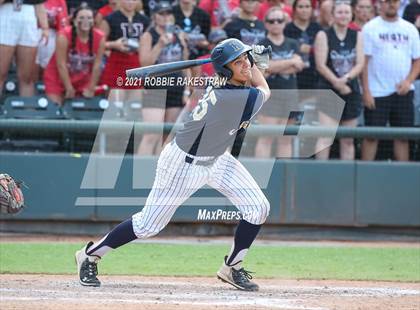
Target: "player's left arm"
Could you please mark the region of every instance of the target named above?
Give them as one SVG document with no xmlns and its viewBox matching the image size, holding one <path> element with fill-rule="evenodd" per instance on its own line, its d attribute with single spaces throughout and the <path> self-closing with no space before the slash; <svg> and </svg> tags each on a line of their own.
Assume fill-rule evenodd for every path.
<svg viewBox="0 0 420 310">
<path fill-rule="evenodd" d="M 263 102 L 267 101 L 271 94 L 269 87 L 266 80 L 264 76 L 265 71 L 269 65 L 269 53 L 264 52 L 265 48 L 263 45 L 253 45 L 252 48 L 251 54 L 254 60 L 255 65 L 251 67 L 252 78 L 251 81 L 251 85 L 261 91 L 263 95 Z"/>
<path fill-rule="evenodd" d="M 265 69 L 260 69 L 256 66 L 254 65 L 251 69 L 252 77 L 251 81 L 251 85 L 259 90 L 260 90 L 263 95 L 263 102 L 266 102 L 269 98 L 271 94 L 271 92 L 263 73 Z"/>
</svg>

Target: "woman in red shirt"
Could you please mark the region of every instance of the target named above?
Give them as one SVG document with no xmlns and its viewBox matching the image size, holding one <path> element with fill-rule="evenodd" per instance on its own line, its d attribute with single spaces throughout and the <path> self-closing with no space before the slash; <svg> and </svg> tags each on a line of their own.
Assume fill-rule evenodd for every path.
<svg viewBox="0 0 420 310">
<path fill-rule="evenodd" d="M 45 71 L 44 76 L 44 81 L 46 88 L 46 94 L 51 100 L 61 105 L 64 99 L 72 98 L 76 96 L 93 97 L 95 92 L 95 88 L 99 80 L 100 74 L 100 66 L 105 47 L 105 40 L 102 32 L 94 28 L 94 13 L 92 9 L 86 6 L 81 6 L 74 12 L 72 26 L 66 28 L 58 33 L 56 45 L 56 50 Z"/>
</svg>

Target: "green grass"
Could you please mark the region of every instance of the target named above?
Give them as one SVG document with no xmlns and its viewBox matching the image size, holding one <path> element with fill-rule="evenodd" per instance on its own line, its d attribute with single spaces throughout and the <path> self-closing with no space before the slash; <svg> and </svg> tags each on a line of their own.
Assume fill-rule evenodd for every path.
<svg viewBox="0 0 420 310">
<path fill-rule="evenodd" d="M 420 282 L 420 250 L 416 248 L 388 248 L 344 247 L 255 246 L 249 251 L 245 264 L 246 268 L 256 272 L 256 277 L 299 279 L 328 279 L 361 280 L 407 281 Z M 108 254 L 101 262 L 99 268 L 101 274 L 151 275 L 168 276 L 213 276 L 220 265 L 223 257 L 231 247 L 227 245 L 177 245 L 155 244 L 130 244 Z M 0 243 L 0 273 L 32 273 L 75 274 L 74 252 L 83 244 L 65 243 Z"/>
</svg>

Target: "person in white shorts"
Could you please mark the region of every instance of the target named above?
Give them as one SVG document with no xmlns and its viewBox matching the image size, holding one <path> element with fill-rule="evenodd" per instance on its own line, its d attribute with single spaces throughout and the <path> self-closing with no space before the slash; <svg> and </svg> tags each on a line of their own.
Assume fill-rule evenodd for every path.
<svg viewBox="0 0 420 310">
<path fill-rule="evenodd" d="M 34 84 L 32 74 L 36 56 L 37 46 L 40 39 L 38 31 L 38 23 L 42 29 L 41 38 L 44 42 L 48 42 L 48 23 L 46 13 L 43 4 L 44 0 L 0 0 L 0 92 L 3 93 L 3 87 L 4 83 L 7 78 L 9 69 L 15 55 L 16 56 L 17 70 L 19 89 L 19 95 L 24 96 L 30 96 L 34 95 Z"/>
</svg>

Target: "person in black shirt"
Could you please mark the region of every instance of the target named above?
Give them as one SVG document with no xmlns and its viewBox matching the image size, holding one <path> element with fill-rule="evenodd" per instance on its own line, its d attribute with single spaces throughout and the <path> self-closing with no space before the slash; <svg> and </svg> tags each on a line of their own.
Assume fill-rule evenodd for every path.
<svg viewBox="0 0 420 310">
<path fill-rule="evenodd" d="M 415 0 L 408 4 L 404 10 L 403 17 L 406 20 L 414 24 L 420 32 L 420 0 Z"/>
<path fill-rule="evenodd" d="M 209 43 L 207 40 L 211 27 L 210 16 L 203 10 L 194 5 L 195 1 L 191 0 L 180 0 L 179 5 L 173 6 L 173 13 L 175 18 L 175 22 L 186 34 L 187 43 L 190 50 L 190 59 L 194 59 L 207 53 L 207 48 Z"/>
<path fill-rule="evenodd" d="M 285 36 L 291 38 L 298 40 L 300 44 L 299 54 L 300 54 L 305 64 L 305 69 L 297 74 L 298 89 L 316 89 L 316 84 L 317 76 L 315 68 L 315 63 L 313 53 L 313 45 L 316 34 L 321 30 L 320 24 L 312 21 L 313 10 L 311 0 L 295 0 L 293 3 L 293 21 L 286 25 L 284 32 Z"/>
<path fill-rule="evenodd" d="M 287 16 L 279 7 L 272 7 L 267 12 L 265 19 L 265 26 L 268 31 L 267 37 L 258 44 L 272 47 L 272 58 L 269 63 L 269 67 L 266 71 L 266 76 L 267 82 L 272 92 L 271 97 L 262 108 L 258 118 L 259 122 L 263 124 L 280 125 L 284 125 L 293 123 L 294 119 L 288 120 L 290 111 L 296 110 L 298 102 L 297 84 L 296 73 L 303 69 L 304 64 L 299 54 L 299 44 L 296 40 L 285 37 L 283 32 L 285 27 Z M 274 141 L 274 137 L 261 137 L 257 140 L 255 155 L 260 158 L 270 158 L 272 147 Z M 277 144 L 276 157 L 285 158 L 290 158 L 292 155 L 292 138 L 289 136 L 284 136 L 276 139 Z M 272 91 L 281 89 L 284 91 Z"/>
<path fill-rule="evenodd" d="M 351 6 L 349 2 L 339 2 L 333 8 L 333 16 L 334 20 L 333 25 L 330 29 L 318 33 L 315 40 L 315 53 L 316 67 L 320 75 L 320 77 L 318 85 L 320 89 L 332 89 L 345 103 L 344 110 L 340 120 L 333 119 L 330 115 L 337 103 L 326 100 L 326 105 L 320 105 L 319 117 L 320 123 L 325 126 L 336 126 L 339 120 L 341 126 L 356 127 L 357 123 L 357 119 L 362 110 L 361 101 L 361 94 L 358 81 L 358 77 L 363 68 L 364 62 L 364 58 L 361 33 L 348 28 L 352 15 Z M 341 159 L 352 160 L 356 157 L 352 138 L 342 138 L 340 141 L 340 155 Z M 316 149 L 320 152 L 315 156 L 319 159 L 328 159 L 329 155 L 329 146 L 331 142 L 329 138 L 319 138 L 317 144 Z"/>
<path fill-rule="evenodd" d="M 102 76 L 102 84 L 105 84 L 112 88 L 120 88 L 124 85 L 118 85 L 118 79 L 120 76 L 125 82 L 125 70 L 135 68 L 140 66 L 138 51 L 140 37 L 148 27 L 150 23 L 149 18 L 137 12 L 136 7 L 139 1 L 125 0 L 120 0 L 118 10 L 105 17 L 100 27 L 107 37 L 106 48 L 112 51 L 107 61 Z"/>
<path fill-rule="evenodd" d="M 184 60 L 188 60 L 188 51 L 183 32 L 174 31 L 174 17 L 172 11 L 172 7 L 168 1 L 161 1 L 153 7 L 152 16 L 153 26 L 142 36 L 140 44 L 140 59 L 143 66 Z M 166 96 L 166 107 L 160 103 L 156 105 L 156 101 L 149 98 L 144 98 L 143 103 L 143 120 L 146 122 L 155 122 L 159 123 L 168 122 L 175 122 L 181 111 L 184 104 L 184 100 L 183 95 L 184 87 L 176 85 L 170 87 L 154 86 L 144 85 L 148 89 L 167 89 Z M 144 134 L 138 149 L 137 155 L 145 155 L 158 154 L 161 149 L 161 145 L 160 141 L 161 135 L 157 134 Z M 176 81 L 182 74 L 179 71 L 166 76 L 174 77 Z"/>
<path fill-rule="evenodd" d="M 258 4 L 258 0 L 240 0 L 240 12 L 238 17 L 232 19 L 224 28 L 229 38 L 235 38 L 240 40 L 244 43 L 248 45 L 256 44 L 260 41 L 265 38 L 266 32 L 263 22 L 259 20 L 255 14 Z"/>
</svg>

